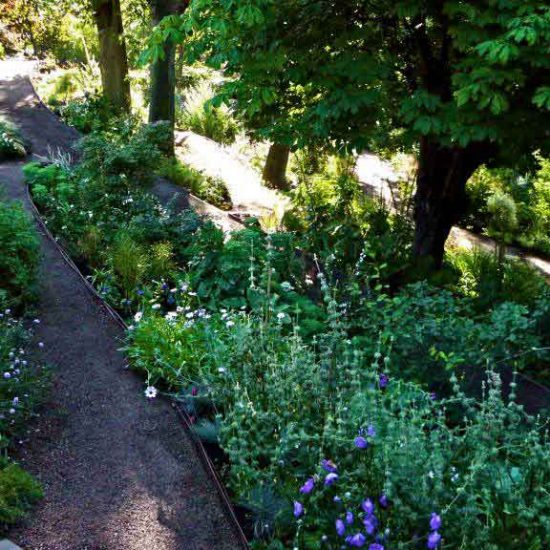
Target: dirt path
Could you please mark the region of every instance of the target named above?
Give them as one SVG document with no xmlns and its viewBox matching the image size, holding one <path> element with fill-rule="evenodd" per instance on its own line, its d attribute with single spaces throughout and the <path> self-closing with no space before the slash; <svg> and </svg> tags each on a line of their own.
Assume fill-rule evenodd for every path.
<svg viewBox="0 0 550 550">
<path fill-rule="evenodd" d="M 40 420 L 32 425 L 29 439 L 21 447 L 19 459 L 44 485 L 45 497 L 25 523 L 9 532 L 10 538 L 26 550 L 96 550 L 227 549 L 241 548 L 236 529 L 212 480 L 206 472 L 192 441 L 168 402 L 159 399 L 148 402 L 143 395 L 143 381 L 125 368 L 124 356 L 118 351 L 124 335 L 102 306 L 94 300 L 76 273 L 69 268 L 51 241 L 42 235 L 41 291 L 37 314 L 41 321 L 36 332 L 36 339 L 46 344 L 38 359 L 56 366 L 52 396 Z M 69 149 L 77 134 L 62 124 L 38 103 L 28 80 L 12 76 L 0 82 L 0 108 L 22 128 L 24 136 L 31 141 L 35 154 L 46 154 L 49 146 Z M 28 209 L 20 163 L 0 163 L 0 179 L 8 197 L 22 200 Z M 0 62 L 0 80 L 8 72 Z"/>
</svg>

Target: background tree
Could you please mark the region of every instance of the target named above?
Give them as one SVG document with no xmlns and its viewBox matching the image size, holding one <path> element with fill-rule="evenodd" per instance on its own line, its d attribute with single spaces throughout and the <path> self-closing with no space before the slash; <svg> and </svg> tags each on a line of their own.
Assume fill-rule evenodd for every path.
<svg viewBox="0 0 550 550">
<path fill-rule="evenodd" d="M 481 163 L 518 163 L 536 148 L 547 150 L 550 100 L 549 70 L 550 6 L 543 0 L 430 0 L 391 2 L 387 0 L 296 1 L 292 0 L 250 0 L 244 1 L 194 0 L 186 16 L 170 26 L 181 40 L 190 35 L 186 48 L 191 60 L 205 57 L 213 67 L 222 68 L 229 79 L 220 89 L 218 99 L 231 104 L 243 116 L 264 122 L 254 128 L 255 135 L 296 148 L 317 142 L 359 150 L 391 145 L 418 152 L 418 174 L 416 182 L 414 254 L 426 264 L 441 265 L 447 235 L 465 210 L 465 184 L 472 173 Z M 277 105 L 277 114 L 271 118 L 263 115 Z"/>
<path fill-rule="evenodd" d="M 154 58 L 151 64 L 151 82 L 150 91 L 149 122 L 168 121 L 173 128 L 175 117 L 175 88 L 176 84 L 175 63 L 175 50 L 176 44 L 170 35 L 166 35 L 159 46 L 159 53 Z M 184 11 L 189 3 L 188 0 L 149 0 L 152 14 L 153 25 L 158 25 L 163 19 Z"/>
<path fill-rule="evenodd" d="M 94 17 L 98 32 L 99 44 L 99 63 L 104 96 L 116 109 L 126 112 L 130 111 L 131 102 L 130 93 L 130 85 L 128 75 L 128 65 L 126 49 L 123 33 L 123 25 L 119 0 L 91 0 Z"/>
</svg>

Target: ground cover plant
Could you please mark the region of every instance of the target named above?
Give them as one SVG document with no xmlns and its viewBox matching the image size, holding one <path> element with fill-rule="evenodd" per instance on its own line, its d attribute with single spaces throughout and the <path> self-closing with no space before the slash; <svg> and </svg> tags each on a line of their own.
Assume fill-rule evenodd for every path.
<svg viewBox="0 0 550 550">
<path fill-rule="evenodd" d="M 39 483 L 9 457 L 19 441 L 26 438 L 26 425 L 33 415 L 36 406 L 46 392 L 47 371 L 39 365 L 29 352 L 33 324 L 39 322 L 20 316 L 24 313 L 30 315 L 29 307 L 36 282 L 39 253 L 38 236 L 31 220 L 20 204 L 1 200 L 0 205 L 0 398 L 0 531 L 17 521 L 28 512 L 31 505 L 41 498 L 42 490 Z"/>
</svg>

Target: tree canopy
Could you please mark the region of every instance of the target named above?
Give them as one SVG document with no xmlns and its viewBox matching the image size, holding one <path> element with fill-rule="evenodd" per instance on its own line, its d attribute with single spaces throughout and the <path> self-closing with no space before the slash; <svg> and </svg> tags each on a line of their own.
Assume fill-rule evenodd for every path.
<svg viewBox="0 0 550 550">
<path fill-rule="evenodd" d="M 159 32 L 190 36 L 186 47 L 190 60 L 204 56 L 213 67 L 222 67 L 229 79 L 221 88 L 217 99 L 232 103 L 245 118 L 254 119 L 259 135 L 299 147 L 313 141 L 329 141 L 357 149 L 390 143 L 415 144 L 422 135 L 445 146 L 464 147 L 473 142 L 487 141 L 523 152 L 548 145 L 548 111 L 550 107 L 550 84 L 549 80 L 550 6 L 541 0 L 429 1 L 392 2 L 367 0 L 345 0 L 337 2 L 325 0 L 253 0 L 245 2 L 195 0 L 184 18 L 167 20 Z"/>
</svg>

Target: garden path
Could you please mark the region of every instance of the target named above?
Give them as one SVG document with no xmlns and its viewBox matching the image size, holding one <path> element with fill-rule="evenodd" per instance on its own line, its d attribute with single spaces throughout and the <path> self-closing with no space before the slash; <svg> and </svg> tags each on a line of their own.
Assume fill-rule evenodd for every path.
<svg viewBox="0 0 550 550">
<path fill-rule="evenodd" d="M 213 481 L 202 462 L 191 437 L 185 430 L 168 402 L 162 399 L 147 401 L 143 394 L 143 381 L 127 369 L 123 354 L 119 351 L 124 335 L 122 330 L 107 313 L 103 305 L 89 293 L 79 276 L 66 263 L 56 247 L 45 235 L 41 235 L 42 258 L 35 343 L 44 342 L 44 349 L 36 348 L 37 359 L 55 366 L 52 393 L 39 418 L 33 423 L 18 452 L 19 461 L 44 484 L 45 497 L 25 522 L 10 531 L 10 538 L 25 549 L 42 550 L 94 550 L 233 549 L 242 547 L 236 527 Z M 41 105 L 28 79 L 17 75 L 18 65 L 0 62 L 0 109 L 19 125 L 25 138 L 32 143 L 34 154 L 45 155 L 51 147 L 69 151 L 78 135 Z M 7 197 L 20 200 L 31 211 L 23 182 L 22 162 L 0 163 L 0 179 Z"/>
</svg>

